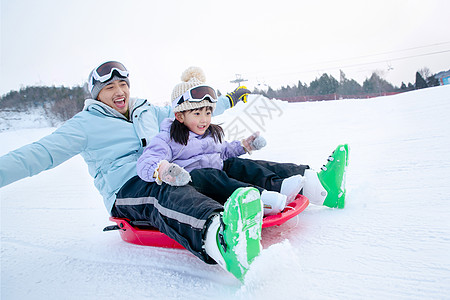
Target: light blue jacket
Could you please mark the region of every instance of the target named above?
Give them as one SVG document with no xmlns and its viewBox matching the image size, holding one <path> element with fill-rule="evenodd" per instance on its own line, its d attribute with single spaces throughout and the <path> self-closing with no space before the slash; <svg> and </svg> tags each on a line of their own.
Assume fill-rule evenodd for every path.
<svg viewBox="0 0 450 300">
<path fill-rule="evenodd" d="M 51 169 L 80 153 L 87 163 L 90 175 L 94 178 L 94 184 L 103 197 L 106 208 L 110 212 L 114 204 L 117 192 L 129 179 L 137 175 L 136 163 L 144 148 L 155 135 L 159 132 L 160 124 L 165 118 L 173 117 L 173 111 L 170 106 L 160 107 L 155 106 L 142 99 L 130 99 L 130 120 L 128 120 L 120 113 L 99 101 L 87 99 L 83 110 L 67 121 L 53 133 L 31 144 L 22 147 L 0 157 L 0 187 L 26 177 L 35 175 L 45 170 Z M 226 97 L 220 96 L 214 114 L 220 114 L 231 105 Z"/>
</svg>

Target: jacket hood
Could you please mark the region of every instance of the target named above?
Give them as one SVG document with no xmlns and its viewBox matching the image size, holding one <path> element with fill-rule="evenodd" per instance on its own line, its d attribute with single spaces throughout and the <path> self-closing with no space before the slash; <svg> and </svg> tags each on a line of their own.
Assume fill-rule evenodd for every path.
<svg viewBox="0 0 450 300">
<path fill-rule="evenodd" d="M 164 131 L 165 132 L 170 132 L 170 128 L 174 120 L 175 119 L 169 118 L 167 118 L 163 120 L 160 125 L 160 132 Z"/>
</svg>

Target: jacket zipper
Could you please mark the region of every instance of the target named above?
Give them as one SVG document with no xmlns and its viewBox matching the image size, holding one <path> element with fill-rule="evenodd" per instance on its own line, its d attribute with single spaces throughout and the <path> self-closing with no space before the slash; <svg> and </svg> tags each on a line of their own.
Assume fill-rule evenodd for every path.
<svg viewBox="0 0 450 300">
<path fill-rule="evenodd" d="M 140 105 L 134 108 L 133 109 L 131 113 L 130 112 L 130 116 L 134 119 L 133 115 L 136 110 L 147 103 L 147 100 L 144 100 Z M 137 116 L 138 115 L 134 116 L 137 117 Z"/>
</svg>

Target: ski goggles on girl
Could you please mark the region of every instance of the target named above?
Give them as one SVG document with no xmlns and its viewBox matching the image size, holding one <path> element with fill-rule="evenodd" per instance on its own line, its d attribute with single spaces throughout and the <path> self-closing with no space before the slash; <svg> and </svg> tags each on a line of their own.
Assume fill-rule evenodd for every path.
<svg viewBox="0 0 450 300">
<path fill-rule="evenodd" d="M 174 100 L 173 104 L 176 106 L 181 104 L 186 101 L 195 102 L 199 102 L 206 99 L 213 103 L 217 102 L 217 95 L 215 91 L 212 87 L 204 85 L 199 85 L 201 86 L 197 86 L 190 89 Z"/>
<path fill-rule="evenodd" d="M 89 91 L 91 91 L 97 82 L 105 83 L 113 77 L 115 72 L 119 77 L 127 78 L 129 74 L 128 70 L 126 69 L 124 65 L 119 62 L 115 61 L 111 61 L 104 63 L 92 71 L 91 77 L 89 81 Z"/>
</svg>

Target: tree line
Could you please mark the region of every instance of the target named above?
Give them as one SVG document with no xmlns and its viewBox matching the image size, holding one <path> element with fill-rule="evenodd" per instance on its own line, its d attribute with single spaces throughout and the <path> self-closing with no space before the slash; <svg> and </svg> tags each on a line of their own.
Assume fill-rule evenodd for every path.
<svg viewBox="0 0 450 300">
<path fill-rule="evenodd" d="M 269 98 L 288 99 L 307 99 L 308 95 L 312 99 L 321 99 L 321 96 L 337 95 L 342 96 L 382 95 L 387 93 L 402 92 L 439 85 L 439 81 L 435 78 L 434 74 L 430 74 L 429 68 L 424 68 L 416 72 L 416 79 L 414 84 L 410 83 L 407 86 L 403 81 L 400 87 L 394 86 L 381 77 L 377 72 L 373 72 L 371 76 L 364 81 L 362 85 L 353 79 L 348 79 L 341 69 L 339 81 L 331 75 L 325 73 L 308 84 L 298 81 L 297 85 L 282 87 L 276 90 L 269 87 L 265 90 L 256 88 L 253 92 L 264 95 Z"/>
<path fill-rule="evenodd" d="M 33 86 L 20 89 L 19 91 L 12 91 L 8 93 L 0 98 L 0 110 L 4 111 L 19 112 L 32 110 L 38 108 L 42 108 L 46 117 L 46 118 L 59 121 L 64 121 L 70 118 L 82 110 L 84 104 L 84 100 L 90 97 L 85 86 L 76 86 L 72 88 L 68 88 L 63 86 L 59 87 L 51 86 Z"/>
<path fill-rule="evenodd" d="M 282 87 L 281 89 L 275 90 L 270 87 L 265 90 L 255 89 L 252 93 L 262 94 L 269 98 L 288 99 L 293 99 L 307 96 L 313 100 L 324 100 L 326 95 L 366 95 L 368 94 L 379 95 L 392 92 L 402 92 L 426 87 L 439 85 L 439 81 L 430 72 L 428 68 L 420 69 L 416 74 L 416 80 L 414 84 L 410 83 L 406 84 L 402 83 L 401 87 L 396 87 L 382 78 L 377 72 L 373 72 L 370 78 L 367 78 L 361 85 L 353 79 L 348 79 L 342 70 L 340 76 L 339 81 L 332 76 L 325 73 L 308 84 L 304 83 L 299 80 L 297 85 Z M 34 86 L 22 88 L 18 91 L 12 91 L 1 97 L 0 98 L 0 111 L 9 111 L 13 112 L 28 111 L 37 108 L 42 108 L 47 118 L 60 121 L 64 121 L 70 118 L 82 110 L 84 104 L 84 100 L 90 97 L 85 84 L 85 86 L 76 86 L 71 88 L 63 87 Z"/>
</svg>

